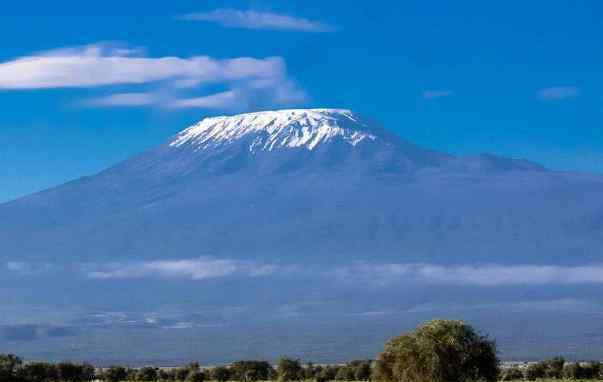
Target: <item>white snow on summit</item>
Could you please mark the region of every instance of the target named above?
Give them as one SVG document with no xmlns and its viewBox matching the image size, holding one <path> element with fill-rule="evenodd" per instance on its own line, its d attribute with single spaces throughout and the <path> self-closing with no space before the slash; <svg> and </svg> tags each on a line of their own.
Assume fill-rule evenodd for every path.
<svg viewBox="0 0 603 382">
<path fill-rule="evenodd" d="M 204 119 L 200 122 L 179 133 L 169 145 L 173 147 L 178 147 L 186 144 L 193 145 L 197 149 L 202 149 L 219 146 L 252 135 L 253 139 L 248 149 L 254 153 L 258 151 L 271 151 L 278 148 L 303 148 L 312 150 L 320 144 L 338 138 L 354 146 L 365 140 L 373 141 L 378 138 L 368 131 L 369 126 L 363 122 L 350 110 L 340 109 L 289 109 L 291 110 L 267 111 L 243 114 L 232 116 L 223 116 Z"/>
</svg>

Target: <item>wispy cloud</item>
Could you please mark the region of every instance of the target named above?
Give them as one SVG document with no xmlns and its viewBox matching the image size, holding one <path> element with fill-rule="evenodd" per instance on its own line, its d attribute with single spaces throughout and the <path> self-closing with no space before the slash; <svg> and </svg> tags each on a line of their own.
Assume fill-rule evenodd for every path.
<svg viewBox="0 0 603 382">
<path fill-rule="evenodd" d="M 96 279 L 131 279 L 155 277 L 174 278 L 180 278 L 196 280 L 200 280 L 238 275 L 252 277 L 263 276 L 273 274 L 280 268 L 274 265 L 256 264 L 245 262 L 230 260 L 207 258 L 199 258 L 197 259 L 191 259 L 168 261 L 157 261 L 126 263 L 118 263 L 95 265 L 88 265 L 84 268 L 84 272 L 89 278 Z"/>
<path fill-rule="evenodd" d="M 94 106 L 121 106 L 125 107 L 142 106 L 152 105 L 160 101 L 160 97 L 156 94 L 148 92 L 139 92 L 137 93 L 119 93 L 101 97 L 94 98 L 84 101 L 83 105 Z"/>
<path fill-rule="evenodd" d="M 510 312 L 541 311 L 559 311 L 589 313 L 600 313 L 603 307 L 598 302 L 590 300 L 573 298 L 560 298 L 562 299 L 542 300 L 499 301 L 464 303 L 427 302 L 394 313 L 400 314 L 424 312 L 464 311 L 473 310 L 488 310 Z"/>
<path fill-rule="evenodd" d="M 42 52 L 0 63 L 0 89 L 20 90 L 26 89 L 79 88 L 95 88 L 119 85 L 133 87 L 143 85 L 156 87 L 150 90 L 108 94 L 93 98 L 82 103 L 91 106 L 141 106 L 150 105 L 169 106 L 177 103 L 179 99 L 202 98 L 203 102 L 188 102 L 188 106 L 213 109 L 236 107 L 243 97 L 224 98 L 228 91 L 254 99 L 255 92 L 261 94 L 260 99 L 267 103 L 282 104 L 305 101 L 305 93 L 287 76 L 285 61 L 279 57 L 256 58 L 242 57 L 227 59 L 217 59 L 207 56 L 196 56 L 185 58 L 171 56 L 161 57 L 146 57 L 140 49 L 119 48 L 114 45 L 101 43 Z M 222 85 L 230 89 L 225 92 L 191 96 L 191 92 L 202 90 L 207 84 Z M 283 98 L 282 93 L 294 94 L 296 97 Z"/>
<path fill-rule="evenodd" d="M 431 100 L 439 98 L 448 97 L 453 95 L 453 91 L 449 90 L 441 89 L 432 89 L 428 90 L 424 90 L 422 94 L 422 97 L 427 100 Z"/>
<path fill-rule="evenodd" d="M 192 21 L 198 21 L 213 22 L 229 28 L 261 29 L 276 30 L 283 30 L 307 32 L 331 32 L 336 29 L 332 26 L 324 23 L 303 18 L 269 12 L 263 12 L 248 10 L 224 9 L 218 9 L 208 12 L 191 13 L 179 16 L 178 19 Z"/>
<path fill-rule="evenodd" d="M 481 266 L 465 265 L 453 266 L 422 264 L 388 264 L 382 265 L 358 264 L 356 265 L 337 268 L 333 274 L 344 280 L 361 279 L 381 284 L 386 284 L 401 281 L 487 286 L 537 285 L 556 284 L 603 283 L 603 266 L 599 265 L 577 266 L 531 265 L 485 265 Z"/>
<path fill-rule="evenodd" d="M 578 96 L 579 94 L 579 88 L 572 86 L 555 86 L 557 87 L 552 87 L 540 89 L 537 93 L 537 95 L 540 100 L 547 101 L 561 100 Z"/>
<path fill-rule="evenodd" d="M 550 265 L 507 265 L 495 264 L 473 265 L 448 265 L 417 263 L 358 263 L 336 266 L 326 269 L 320 269 L 298 264 L 276 264 L 208 257 L 187 259 L 100 263 L 70 264 L 61 266 L 45 263 L 5 262 L 5 270 L 20 275 L 34 275 L 51 272 L 56 273 L 79 270 L 84 277 L 92 279 L 123 279 L 168 278 L 198 280 L 232 277 L 251 277 L 283 275 L 307 278 L 334 278 L 342 282 L 365 283 L 386 286 L 400 282 L 409 283 L 481 286 L 489 287 L 530 285 L 603 284 L 603 265 L 599 264 L 570 266 Z"/>
<path fill-rule="evenodd" d="M 32 263 L 24 262 L 10 261 L 5 264 L 6 268 L 9 272 L 14 273 L 20 275 L 37 275 L 51 271 L 53 268 L 52 264 L 46 263 Z"/>
</svg>

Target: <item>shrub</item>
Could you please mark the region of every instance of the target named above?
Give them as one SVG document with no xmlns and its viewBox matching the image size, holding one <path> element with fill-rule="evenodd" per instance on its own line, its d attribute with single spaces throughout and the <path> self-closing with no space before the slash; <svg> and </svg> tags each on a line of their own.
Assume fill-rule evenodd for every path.
<svg viewBox="0 0 603 382">
<path fill-rule="evenodd" d="M 443 320 L 434 320 L 420 326 L 414 331 L 408 334 L 393 338 L 387 343 L 377 362 L 376 375 L 379 382 L 446 382 L 495 381 L 498 374 L 498 361 L 494 342 L 487 337 L 479 334 L 470 326 L 461 321 Z"/>
</svg>

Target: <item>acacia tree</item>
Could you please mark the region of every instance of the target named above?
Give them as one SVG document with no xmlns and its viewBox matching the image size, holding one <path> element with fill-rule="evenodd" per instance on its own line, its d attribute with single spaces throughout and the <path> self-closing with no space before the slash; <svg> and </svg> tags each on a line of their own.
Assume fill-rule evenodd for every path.
<svg viewBox="0 0 603 382">
<path fill-rule="evenodd" d="M 379 382 L 447 382 L 496 381 L 498 373 L 498 360 L 496 354 L 495 343 L 486 336 L 480 335 L 469 325 L 461 321 L 447 320 L 434 320 L 421 325 L 414 331 L 402 336 L 396 337 L 387 342 L 376 364 L 376 377 Z"/>
<path fill-rule="evenodd" d="M 283 357 L 278 362 L 277 369 L 277 373 L 279 381 L 295 381 L 300 380 L 303 376 L 303 369 L 301 365 L 299 360 L 295 360 Z"/>
</svg>

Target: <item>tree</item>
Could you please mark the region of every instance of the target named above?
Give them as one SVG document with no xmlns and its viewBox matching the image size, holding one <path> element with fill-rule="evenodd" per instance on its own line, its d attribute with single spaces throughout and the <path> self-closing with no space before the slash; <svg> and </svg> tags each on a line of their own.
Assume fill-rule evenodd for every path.
<svg viewBox="0 0 603 382">
<path fill-rule="evenodd" d="M 56 365 L 59 380 L 67 382 L 81 382 L 92 381 L 95 377 L 95 370 L 93 366 L 89 364 L 77 364 L 70 362 L 62 362 Z"/>
<path fill-rule="evenodd" d="M 14 355 L 10 354 L 0 354 L 0 381 L 12 382 L 16 382 L 18 372 L 22 364 L 22 360 L 18 357 Z"/>
<path fill-rule="evenodd" d="M 359 381 L 367 381 L 371 379 L 372 370 L 371 365 L 371 360 L 361 360 L 359 361 L 352 361 L 348 366 L 353 368 L 354 372 L 354 380 Z"/>
<path fill-rule="evenodd" d="M 335 376 L 335 380 L 338 381 L 352 381 L 355 379 L 355 375 L 354 370 L 352 367 L 346 365 L 339 368 Z"/>
<path fill-rule="evenodd" d="M 334 379 L 334 376 L 331 377 L 329 367 L 322 367 L 318 366 L 315 371 L 315 378 L 316 382 L 326 382 Z"/>
<path fill-rule="evenodd" d="M 434 320 L 421 325 L 413 332 L 394 338 L 387 342 L 377 362 L 376 375 L 379 382 L 445 382 L 496 381 L 498 373 L 498 366 L 499 362 L 497 357 L 495 343 L 486 336 L 480 335 L 470 326 L 462 321 L 446 320 Z"/>
<path fill-rule="evenodd" d="M 510 367 L 505 369 L 501 371 L 500 376 L 500 380 L 503 381 L 513 381 L 522 380 L 524 376 L 522 370 L 518 367 L 513 366 L 515 367 Z"/>
<path fill-rule="evenodd" d="M 128 372 L 124 367 L 120 366 L 111 366 L 102 373 L 102 379 L 107 382 L 118 382 L 125 381 L 128 376 Z"/>
<path fill-rule="evenodd" d="M 270 380 L 274 378 L 275 372 L 271 365 L 265 361 L 259 361 L 249 360 L 247 361 L 239 361 L 235 362 L 230 366 L 231 378 L 238 381 L 247 382 Z"/>
<path fill-rule="evenodd" d="M 585 379 L 600 379 L 601 364 L 597 361 L 586 362 L 582 367 L 582 377 Z"/>
<path fill-rule="evenodd" d="M 545 371 L 545 377 L 553 379 L 561 379 L 563 376 L 563 370 L 565 362 L 565 359 L 561 357 L 554 357 L 554 358 L 544 361 Z"/>
<path fill-rule="evenodd" d="M 193 369 L 189 371 L 189 373 L 186 378 L 186 382 L 204 382 L 205 378 L 205 375 L 201 370 L 197 369 Z"/>
<path fill-rule="evenodd" d="M 525 370 L 524 375 L 525 379 L 531 381 L 544 378 L 546 369 L 544 363 L 540 362 L 536 362 L 538 363 L 529 364 Z"/>
<path fill-rule="evenodd" d="M 175 380 L 175 376 L 173 370 L 168 371 L 163 369 L 159 369 L 157 373 L 158 379 L 161 381 L 173 381 Z"/>
<path fill-rule="evenodd" d="M 331 381 L 336 379 L 336 376 L 338 372 L 339 368 L 338 366 L 328 365 L 330 366 L 323 367 L 321 371 L 318 374 L 317 379 L 316 377 L 317 382 Z"/>
<path fill-rule="evenodd" d="M 563 368 L 563 376 L 565 379 L 574 380 L 583 379 L 583 375 L 582 368 L 579 362 L 574 362 L 576 363 L 566 363 Z"/>
<path fill-rule="evenodd" d="M 44 362 L 30 362 L 32 363 L 27 363 L 22 366 L 21 376 L 28 382 L 50 382 L 58 380 L 58 372 L 56 367 L 52 364 Z"/>
<path fill-rule="evenodd" d="M 210 379 L 214 381 L 221 382 L 225 382 L 229 380 L 230 376 L 230 372 L 228 368 L 221 366 L 220 366 L 210 369 L 209 375 L 210 373 Z"/>
<path fill-rule="evenodd" d="M 316 374 L 316 369 L 313 363 L 309 361 L 303 369 L 303 379 L 308 380 L 312 380 L 315 378 Z"/>
<path fill-rule="evenodd" d="M 156 381 L 157 379 L 157 370 L 153 367 L 144 367 L 140 369 L 139 369 L 136 374 L 136 380 L 139 381 Z"/>
<path fill-rule="evenodd" d="M 295 360 L 288 358 L 284 357 L 279 359 L 277 367 L 277 373 L 279 381 L 295 381 L 300 380 L 303 375 L 303 368 L 302 368 L 299 360 Z"/>
<path fill-rule="evenodd" d="M 185 381 L 188 376 L 190 369 L 186 367 L 182 367 L 174 370 L 173 375 L 174 373 L 174 380 L 179 381 Z"/>
</svg>

